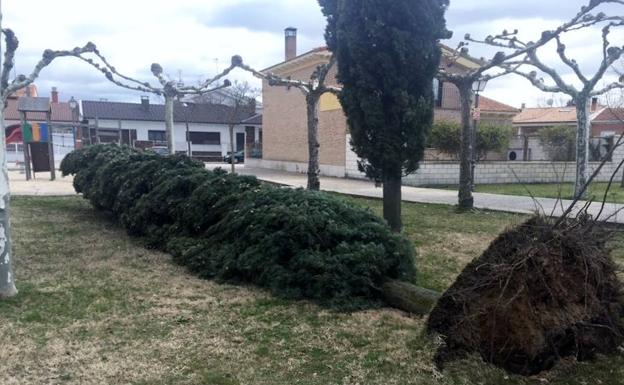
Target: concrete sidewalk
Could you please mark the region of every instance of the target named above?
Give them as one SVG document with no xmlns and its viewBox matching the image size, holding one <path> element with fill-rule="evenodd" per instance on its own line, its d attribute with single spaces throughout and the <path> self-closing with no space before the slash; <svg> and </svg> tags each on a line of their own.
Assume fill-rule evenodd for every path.
<svg viewBox="0 0 624 385">
<path fill-rule="evenodd" d="M 11 196 L 69 196 L 76 195 L 73 185 L 73 176 L 62 178 L 60 171 L 56 172 L 56 181 L 50 181 L 50 172 L 38 173 L 35 176 L 36 178 L 30 181 L 26 181 L 25 173 L 18 171 L 9 171 L 10 189 Z"/>
<path fill-rule="evenodd" d="M 475 207 L 481 209 L 528 214 L 538 211 L 549 214 L 559 215 L 563 212 L 562 207 L 567 208 L 572 202 L 567 200 L 562 202 L 548 198 L 536 198 L 535 202 L 531 197 L 475 193 Z M 36 180 L 26 181 L 24 174 L 16 171 L 9 171 L 11 195 L 16 196 L 69 196 L 76 195 L 73 185 L 73 176 L 62 178 L 59 171 L 55 181 L 49 181 L 49 173 L 38 173 Z M 382 198 L 382 189 L 376 187 L 371 181 L 340 178 L 321 177 L 321 188 L 325 191 L 370 198 Z M 409 187 L 404 186 L 402 192 L 404 201 L 409 202 L 454 205 L 457 205 L 457 192 L 449 190 Z M 307 184 L 307 178 L 305 174 L 292 173 L 263 169 L 246 168 L 242 165 L 237 165 L 237 172 L 246 175 L 253 175 L 264 181 L 288 186 L 305 188 Z M 624 205 L 620 204 L 607 203 L 604 208 L 601 219 L 609 218 L 609 222 L 624 223 Z M 593 203 L 589 208 L 589 213 L 596 217 L 601 209 L 601 203 Z M 216 164 L 206 166 L 211 169 L 218 167 L 229 169 L 227 165 Z M 586 202 L 578 202 L 576 209 L 582 208 Z"/>
<path fill-rule="evenodd" d="M 556 199 L 544 198 L 536 198 L 535 202 L 531 197 L 478 193 L 474 193 L 475 207 L 480 209 L 527 214 L 534 213 L 538 211 L 557 216 L 563 213 L 562 206 L 567 209 L 572 202 L 567 200 L 558 203 Z M 373 182 L 362 180 L 339 178 L 321 177 L 321 190 L 363 197 L 376 198 L 382 198 L 382 188 L 376 188 Z M 409 202 L 439 204 L 456 205 L 458 201 L 457 191 L 410 187 L 404 186 L 402 190 L 403 201 Z M 254 175 L 264 181 L 296 187 L 307 187 L 307 176 L 303 174 L 291 173 L 262 169 L 245 168 L 240 170 L 241 174 Z M 619 213 L 624 209 L 624 205 L 620 204 L 607 203 L 601 215 L 601 219 L 609 218 L 609 222 L 624 223 L 624 213 Z M 589 213 L 595 217 L 600 213 L 601 203 L 593 203 L 589 208 Z M 584 206 L 586 202 L 578 202 L 575 212 Z"/>
</svg>

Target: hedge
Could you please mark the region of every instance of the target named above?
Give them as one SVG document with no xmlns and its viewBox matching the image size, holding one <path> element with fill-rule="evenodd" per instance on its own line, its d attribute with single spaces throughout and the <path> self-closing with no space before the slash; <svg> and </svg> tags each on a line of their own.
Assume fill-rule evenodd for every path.
<svg viewBox="0 0 624 385">
<path fill-rule="evenodd" d="M 381 289 L 384 283 L 393 280 L 413 282 L 416 276 L 413 247 L 405 237 L 392 233 L 384 221 L 369 210 L 355 206 L 345 200 L 322 193 L 298 189 L 282 188 L 261 184 L 255 177 L 232 175 L 220 169 L 208 172 L 202 164 L 182 155 L 165 156 L 114 145 L 96 145 L 72 152 L 60 163 L 63 175 L 74 174 L 74 188 L 100 210 L 110 212 L 131 235 L 145 238 L 147 245 L 170 253 L 176 261 L 201 277 L 235 283 L 252 283 L 268 289 L 277 296 L 296 299 L 308 298 L 324 305 L 344 310 L 354 310 L 383 304 Z"/>
</svg>

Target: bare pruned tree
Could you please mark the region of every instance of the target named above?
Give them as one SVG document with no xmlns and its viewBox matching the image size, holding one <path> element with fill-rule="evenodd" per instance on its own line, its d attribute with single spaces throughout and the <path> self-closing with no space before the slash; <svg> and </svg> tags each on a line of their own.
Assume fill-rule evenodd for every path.
<svg viewBox="0 0 624 385">
<path fill-rule="evenodd" d="M 243 117 L 245 118 L 249 117 L 255 113 L 256 105 L 256 101 L 258 94 L 258 90 L 253 87 L 247 82 L 235 82 L 229 90 L 228 88 L 227 103 L 230 107 L 228 115 L 228 123 L 230 142 L 230 148 L 231 156 L 230 160 L 232 173 L 236 172 L 235 166 L 236 162 L 235 151 L 236 153 L 235 140 L 235 127 L 241 123 Z"/>
<path fill-rule="evenodd" d="M 340 87 L 333 86 L 327 84 L 327 78 L 331 70 L 335 64 L 335 59 L 333 55 L 329 58 L 329 63 L 318 65 L 308 81 L 302 81 L 289 78 L 283 78 L 271 73 L 266 74 L 258 71 L 245 64 L 241 63 L 240 67 L 245 70 L 253 74 L 254 76 L 267 82 L 269 86 L 275 86 L 299 89 L 304 95 L 306 99 L 307 121 L 308 147 L 309 158 L 308 165 L 308 176 L 307 189 L 316 191 L 320 190 L 319 139 L 319 103 L 323 94 L 328 93 L 339 95 L 341 91 Z"/>
<path fill-rule="evenodd" d="M 474 101 L 473 83 L 480 81 L 488 81 L 512 73 L 517 73 L 533 53 L 554 39 L 559 40 L 559 36 L 565 33 L 594 25 L 597 17 L 591 14 L 601 3 L 614 2 L 620 2 L 620 0 L 591 0 L 589 5 L 585 6 L 569 21 L 550 31 L 544 31 L 538 40 L 525 42 L 519 39 L 517 29 L 511 32 L 506 30 L 497 35 L 491 35 L 482 40 L 473 39 L 470 34 L 466 34 L 464 39 L 453 52 L 446 65 L 440 67 L 439 78 L 455 85 L 459 90 L 461 105 L 462 135 L 461 140 L 459 202 L 459 208 L 464 209 L 469 209 L 473 207 L 474 200 L 472 194 L 473 176 L 471 170 L 475 158 L 472 138 L 474 129 L 471 111 Z M 469 59 L 478 64 L 473 68 L 463 71 L 456 70 L 457 62 L 462 58 L 469 58 L 469 52 L 468 47 L 471 42 L 488 45 L 501 49 L 490 59 Z"/>
<path fill-rule="evenodd" d="M 2 108 L 0 108 L 0 127 L 1 131 L 0 138 L 0 174 L 0 298 L 10 297 L 17 293 L 12 267 L 13 260 L 10 223 L 10 196 L 9 181 L 6 152 L 6 139 L 5 134 L 6 126 L 4 116 L 4 108 L 9 97 L 18 91 L 31 85 L 39 76 L 42 70 L 51 64 L 55 59 L 63 57 L 74 57 L 94 52 L 96 48 L 91 42 L 82 47 L 78 47 L 71 50 L 45 50 L 41 59 L 29 75 L 19 75 L 11 80 L 11 73 L 15 66 L 15 55 L 19 46 L 19 41 L 11 29 L 1 29 L 2 15 L 0 8 L 0 42 L 3 34 L 6 45 L 0 72 L 0 101 Z"/>
<path fill-rule="evenodd" d="M 589 165 L 589 142 L 591 130 L 590 111 L 591 99 L 605 94 L 612 90 L 624 88 L 624 81 L 622 77 L 616 82 L 611 83 L 600 88 L 599 83 L 603 80 L 606 73 L 624 54 L 624 47 L 612 45 L 609 39 L 612 29 L 624 26 L 624 16 L 618 15 L 609 15 L 598 11 L 601 6 L 608 4 L 623 6 L 624 0 L 591 0 L 588 5 L 584 6 L 574 19 L 570 22 L 566 23 L 566 27 L 557 31 L 544 31 L 541 39 L 555 40 L 557 47 L 556 51 L 561 62 L 572 70 L 582 87 L 578 88 L 575 84 L 566 81 L 562 75 L 552 66 L 545 63 L 540 57 L 539 50 L 544 46 L 530 42 L 526 43 L 517 38 L 517 33 L 506 34 L 498 37 L 489 37 L 481 41 L 469 39 L 471 41 L 496 47 L 511 48 L 523 52 L 523 57 L 516 60 L 504 61 L 501 67 L 518 75 L 528 80 L 537 88 L 547 93 L 562 93 L 571 97 L 577 109 L 577 122 L 578 126 L 577 137 L 576 166 L 575 198 L 581 194 L 590 174 Z M 602 27 L 602 60 L 595 73 L 590 76 L 584 74 L 578 62 L 568 56 L 567 47 L 563 41 L 563 36 L 570 32 L 589 29 L 597 26 Z M 544 75 L 551 79 L 554 85 L 548 85 L 540 75 Z M 525 66 L 534 67 L 529 73 L 524 70 Z M 624 9 L 620 9 L 620 15 Z"/>
<path fill-rule="evenodd" d="M 159 86 L 147 82 L 143 82 L 125 75 L 121 73 L 112 65 L 108 61 L 94 45 L 92 52 L 95 58 L 76 55 L 77 57 L 103 73 L 107 79 L 116 85 L 127 89 L 149 93 L 164 97 L 165 101 L 165 122 L 167 137 L 168 150 L 171 155 L 175 152 L 174 119 L 174 107 L 176 99 L 183 98 L 190 95 L 201 95 L 210 93 L 231 86 L 231 82 L 226 79 L 221 83 L 217 83 L 227 75 L 242 62 L 242 58 L 239 56 L 232 57 L 231 65 L 223 71 L 214 77 L 208 79 L 199 85 L 187 86 L 174 79 L 170 79 L 165 76 L 162 66 L 157 63 L 151 64 L 151 72 L 158 80 Z"/>
</svg>

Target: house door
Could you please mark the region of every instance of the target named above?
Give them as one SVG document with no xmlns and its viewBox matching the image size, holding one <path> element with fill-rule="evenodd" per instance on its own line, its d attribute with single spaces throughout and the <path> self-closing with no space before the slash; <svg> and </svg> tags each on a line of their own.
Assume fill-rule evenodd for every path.
<svg viewBox="0 0 624 385">
<path fill-rule="evenodd" d="M 245 147 L 245 133 L 237 133 L 236 136 L 236 152 L 243 151 Z"/>
</svg>

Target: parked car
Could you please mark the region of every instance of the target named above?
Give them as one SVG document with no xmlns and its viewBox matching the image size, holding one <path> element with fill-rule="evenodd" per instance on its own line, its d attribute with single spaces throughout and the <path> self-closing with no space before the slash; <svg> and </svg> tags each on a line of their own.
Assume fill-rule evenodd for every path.
<svg viewBox="0 0 624 385">
<path fill-rule="evenodd" d="M 163 147 L 157 146 L 151 148 L 152 151 L 159 155 L 163 155 L 164 156 L 169 155 L 169 152 L 167 147 Z"/>
<path fill-rule="evenodd" d="M 243 163 L 245 158 L 244 151 L 238 151 L 234 153 L 234 163 Z M 230 153 L 223 157 L 223 162 L 227 163 L 231 163 L 232 161 L 232 154 Z"/>
</svg>

